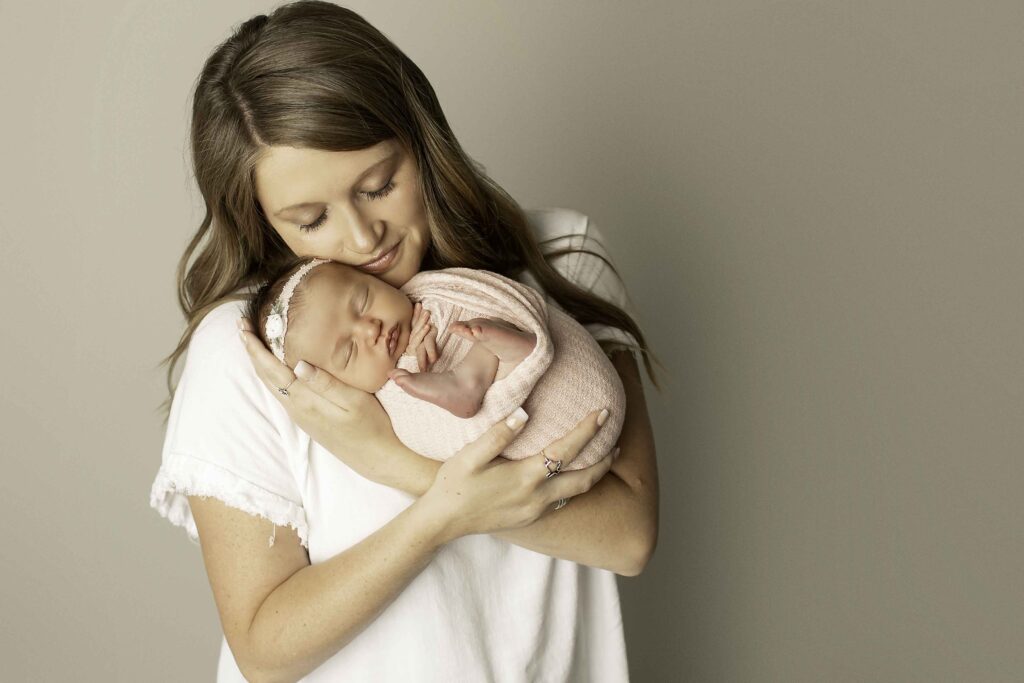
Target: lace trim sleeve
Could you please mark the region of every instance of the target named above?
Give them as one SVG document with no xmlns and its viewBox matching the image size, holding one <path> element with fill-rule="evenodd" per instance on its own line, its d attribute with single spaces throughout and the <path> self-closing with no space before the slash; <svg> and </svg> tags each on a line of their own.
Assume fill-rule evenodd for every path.
<svg viewBox="0 0 1024 683">
<path fill-rule="evenodd" d="M 243 479 L 219 466 L 185 454 L 176 453 L 160 467 L 150 493 L 150 506 L 174 525 L 184 528 L 193 544 L 198 544 L 198 533 L 187 499 L 188 495 L 215 497 L 230 506 L 248 513 L 262 517 L 280 526 L 288 526 L 295 529 L 303 546 L 308 548 L 308 530 L 304 509 L 293 502 Z M 268 545 L 273 545 L 273 535 Z"/>
</svg>

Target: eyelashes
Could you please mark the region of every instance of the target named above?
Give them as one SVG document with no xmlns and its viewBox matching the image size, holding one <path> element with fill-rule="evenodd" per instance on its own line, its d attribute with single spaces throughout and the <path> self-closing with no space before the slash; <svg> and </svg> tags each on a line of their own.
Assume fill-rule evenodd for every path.
<svg viewBox="0 0 1024 683">
<path fill-rule="evenodd" d="M 364 313 L 367 308 L 370 294 L 370 289 L 367 285 L 362 305 L 360 307 L 360 313 Z M 344 367 L 348 367 L 352 358 L 356 351 L 355 345 L 353 341 L 350 341 L 350 350 L 345 362 Z"/>
<path fill-rule="evenodd" d="M 303 224 L 299 226 L 299 229 L 304 232 L 315 230 L 321 226 L 326 219 L 327 215 L 327 210 L 326 208 L 316 220 L 309 224 Z"/>
<path fill-rule="evenodd" d="M 390 194 L 396 186 L 392 178 L 384 187 L 378 190 L 362 193 L 372 201 L 382 199 Z M 299 226 L 300 231 L 305 232 L 313 231 L 317 229 L 326 221 L 328 214 L 328 209 L 325 209 L 318 218 L 311 223 L 307 224 L 303 224 Z"/>
</svg>

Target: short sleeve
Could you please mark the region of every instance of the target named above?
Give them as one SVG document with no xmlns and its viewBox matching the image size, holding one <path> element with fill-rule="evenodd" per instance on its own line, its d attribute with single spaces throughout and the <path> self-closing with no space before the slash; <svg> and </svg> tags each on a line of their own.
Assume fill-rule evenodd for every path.
<svg viewBox="0 0 1024 683">
<path fill-rule="evenodd" d="M 574 252 L 552 257 L 550 263 L 561 274 L 573 283 L 620 308 L 639 324 L 636 313 L 623 281 L 614 268 L 615 262 L 607 248 L 603 233 L 587 215 L 570 209 L 535 209 L 531 214 L 541 248 L 545 253 L 568 247 L 587 250 L 594 253 Z M 636 347 L 640 346 L 632 334 L 611 325 L 595 323 L 584 326 L 597 341 L 609 341 Z"/>
<path fill-rule="evenodd" d="M 212 496 L 230 506 L 295 529 L 303 545 L 307 545 L 308 528 L 296 476 L 297 442 L 288 427 L 287 414 L 258 378 L 237 332 L 236 319 L 242 315 L 241 302 L 231 301 L 216 307 L 201 321 L 190 341 L 183 369 L 172 403 L 162 451 L 162 462 L 150 491 L 150 506 L 174 525 L 184 527 L 192 543 L 198 543 L 198 534 L 186 495 Z"/>
</svg>

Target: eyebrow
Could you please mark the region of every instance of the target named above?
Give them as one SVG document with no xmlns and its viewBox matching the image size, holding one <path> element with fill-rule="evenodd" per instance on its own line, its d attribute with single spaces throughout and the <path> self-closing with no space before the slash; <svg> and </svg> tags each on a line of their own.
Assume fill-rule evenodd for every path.
<svg viewBox="0 0 1024 683">
<path fill-rule="evenodd" d="M 397 150 L 392 152 L 376 161 L 359 175 L 352 185 L 357 185 L 367 176 L 379 167 L 387 162 L 393 160 L 398 154 Z M 296 209 L 299 209 L 323 204 L 323 202 L 303 202 L 288 206 L 277 211 L 274 215 L 280 218 L 283 213 Z"/>
</svg>

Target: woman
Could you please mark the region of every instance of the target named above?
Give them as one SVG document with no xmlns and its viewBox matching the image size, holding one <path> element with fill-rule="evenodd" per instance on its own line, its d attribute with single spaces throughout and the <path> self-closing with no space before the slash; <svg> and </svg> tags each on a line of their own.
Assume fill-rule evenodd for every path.
<svg viewBox="0 0 1024 683">
<path fill-rule="evenodd" d="M 152 488 L 151 505 L 198 540 L 224 631 L 217 681 L 619 681 L 628 679 L 615 573 L 632 577 L 642 571 L 656 544 L 658 495 L 654 445 L 635 359 L 628 348 L 638 348 L 650 375 L 648 352 L 639 328 L 623 310 L 628 301 L 586 216 L 556 208 L 525 212 L 463 154 L 424 75 L 397 47 L 355 13 L 325 2 L 297 2 L 247 21 L 209 57 L 196 85 L 191 136 L 194 169 L 208 212 L 179 264 L 179 298 L 189 322 L 167 373 L 188 348 L 184 370 L 172 397 L 162 465 Z M 247 331 L 236 332 L 244 295 L 293 255 L 315 255 L 358 266 L 398 288 L 421 269 L 457 266 L 489 269 L 533 285 L 586 326 L 609 352 L 626 388 L 628 409 L 619 443 L 621 454 L 576 472 L 558 472 L 557 460 L 567 465 L 600 427 L 597 411 L 545 450 L 525 460 L 507 461 L 499 456 L 523 422 L 516 413 L 443 463 L 412 453 L 399 441 L 378 401 L 313 367 L 297 366 L 298 378 Z"/>
</svg>

